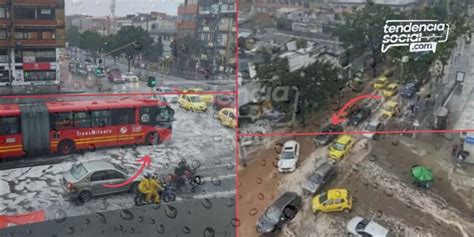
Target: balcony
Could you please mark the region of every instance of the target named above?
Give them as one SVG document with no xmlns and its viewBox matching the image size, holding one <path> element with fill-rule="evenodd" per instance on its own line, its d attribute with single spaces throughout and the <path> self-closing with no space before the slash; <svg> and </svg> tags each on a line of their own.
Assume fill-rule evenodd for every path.
<svg viewBox="0 0 474 237">
<path fill-rule="evenodd" d="M 14 3 L 15 6 L 52 6 L 61 5 L 60 3 L 64 1 L 60 0 L 15 0 Z M 3 0 L 6 1 L 8 0 Z"/>
<path fill-rule="evenodd" d="M 178 15 L 193 14 L 195 14 L 194 15 L 198 13 L 198 5 L 189 5 L 187 6 L 179 6 L 178 9 Z"/>
<path fill-rule="evenodd" d="M 55 19 L 49 20 L 28 19 L 27 19 L 15 19 L 15 21 L 14 22 L 16 26 L 44 26 L 55 27 L 60 25 L 60 22 Z"/>
<path fill-rule="evenodd" d="M 180 22 L 176 22 L 176 28 L 179 29 L 196 29 L 196 22 L 192 21 L 178 21 Z"/>
<path fill-rule="evenodd" d="M 55 46 L 60 44 L 62 43 L 58 40 L 54 39 L 25 39 L 23 40 L 16 40 L 16 45 L 21 45 L 22 47 L 33 46 L 37 47 L 44 46 Z"/>
</svg>

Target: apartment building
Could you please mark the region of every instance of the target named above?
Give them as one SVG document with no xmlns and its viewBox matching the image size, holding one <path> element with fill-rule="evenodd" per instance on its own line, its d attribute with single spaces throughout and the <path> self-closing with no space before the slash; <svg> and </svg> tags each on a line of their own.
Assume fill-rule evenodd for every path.
<svg viewBox="0 0 474 237">
<path fill-rule="evenodd" d="M 199 8 L 197 32 L 199 41 L 201 42 L 200 54 L 200 66 L 212 70 L 216 73 L 218 71 L 225 71 L 229 65 L 235 63 L 236 28 L 236 4 L 235 0 L 199 0 Z"/>
<path fill-rule="evenodd" d="M 65 31 L 64 0 L 0 0 L 0 86 L 19 85 L 56 85 L 60 83 L 59 72 L 59 52 L 65 47 Z"/>
<path fill-rule="evenodd" d="M 180 38 L 184 37 L 188 35 L 192 37 L 195 37 L 197 24 L 196 24 L 198 12 L 198 0 L 185 0 L 184 3 L 179 6 L 178 7 L 178 19 L 176 23 L 177 33 L 177 37 Z"/>
</svg>

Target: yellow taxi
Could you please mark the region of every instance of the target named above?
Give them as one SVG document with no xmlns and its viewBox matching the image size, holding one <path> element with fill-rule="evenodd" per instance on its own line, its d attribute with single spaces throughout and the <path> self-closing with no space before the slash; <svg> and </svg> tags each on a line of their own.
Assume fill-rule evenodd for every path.
<svg viewBox="0 0 474 237">
<path fill-rule="evenodd" d="M 391 97 L 393 96 L 398 92 L 399 88 L 398 84 L 394 83 L 389 84 L 387 87 L 386 86 L 383 92 L 383 95 L 386 97 Z"/>
<path fill-rule="evenodd" d="M 201 97 L 197 95 L 192 95 L 184 94 L 179 97 L 178 102 L 180 106 L 181 107 L 186 110 L 191 110 L 194 112 L 198 112 L 203 111 L 203 112 L 207 111 L 208 105 Z"/>
<path fill-rule="evenodd" d="M 214 96 L 210 94 L 196 94 L 199 96 L 203 99 L 203 101 L 209 104 L 210 103 L 213 101 L 214 101 Z M 191 88 L 183 90 L 183 92 L 187 93 L 194 92 L 206 92 L 203 89 L 199 88 Z"/>
<path fill-rule="evenodd" d="M 236 118 L 236 109 L 234 108 L 224 108 L 219 111 L 217 118 L 224 126 L 229 126 L 227 127 L 235 128 L 237 123 Z"/>
<path fill-rule="evenodd" d="M 375 82 L 373 85 L 373 88 L 377 90 L 385 88 L 385 87 L 389 82 L 387 77 L 385 76 L 380 76 Z"/>
<path fill-rule="evenodd" d="M 315 215 L 319 212 L 335 212 L 339 211 L 350 212 L 352 208 L 352 197 L 349 191 L 345 189 L 332 189 L 315 196 L 312 200 L 312 210 Z"/>
<path fill-rule="evenodd" d="M 353 146 L 355 142 L 352 136 L 348 135 L 341 135 L 328 147 L 329 151 L 329 157 L 333 159 L 340 159 L 344 157 L 349 153 Z"/>
<path fill-rule="evenodd" d="M 391 117 L 396 116 L 400 111 L 398 103 L 394 101 L 390 100 L 385 103 L 382 110 L 382 114 L 383 118 L 387 119 Z"/>
</svg>

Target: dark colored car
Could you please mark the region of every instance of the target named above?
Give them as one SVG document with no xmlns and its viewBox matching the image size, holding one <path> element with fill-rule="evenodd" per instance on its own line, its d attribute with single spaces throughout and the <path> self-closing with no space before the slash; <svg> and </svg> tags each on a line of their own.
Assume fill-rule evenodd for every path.
<svg viewBox="0 0 474 237">
<path fill-rule="evenodd" d="M 354 125 L 358 125 L 360 124 L 369 118 L 371 114 L 371 110 L 367 108 L 359 108 L 350 116 L 349 120 L 349 124 Z"/>
<path fill-rule="evenodd" d="M 421 86 L 421 82 L 417 81 L 413 82 L 412 82 L 405 84 L 403 88 L 401 89 L 400 94 L 403 98 L 412 98 L 419 90 Z"/>
<path fill-rule="evenodd" d="M 315 143 L 318 145 L 324 146 L 327 145 L 337 138 L 340 134 L 320 134 L 322 135 L 317 135 L 314 139 Z M 336 125 L 330 124 L 326 126 L 320 131 L 323 133 L 328 133 L 341 132 L 343 131 L 343 127 L 340 125 Z"/>
<path fill-rule="evenodd" d="M 302 186 L 303 190 L 305 193 L 313 195 L 320 191 L 323 186 L 331 179 L 336 175 L 335 168 L 334 170 L 334 165 L 327 162 L 325 162 L 319 166 L 308 176 L 306 180 L 302 182 Z"/>
<path fill-rule="evenodd" d="M 258 233 L 265 235 L 271 234 L 280 231 L 283 225 L 287 222 L 293 219 L 301 208 L 302 204 L 302 198 L 294 192 L 286 192 L 283 194 L 265 210 L 262 216 L 258 219 L 256 228 Z"/>
<path fill-rule="evenodd" d="M 230 108 L 234 107 L 235 103 L 235 97 L 230 95 L 216 95 L 214 99 L 214 107 L 215 111 L 219 111 L 224 108 Z"/>
</svg>

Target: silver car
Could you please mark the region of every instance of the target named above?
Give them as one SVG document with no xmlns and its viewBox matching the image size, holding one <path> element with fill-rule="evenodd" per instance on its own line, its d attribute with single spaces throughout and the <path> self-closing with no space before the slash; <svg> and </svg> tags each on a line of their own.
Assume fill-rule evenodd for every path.
<svg viewBox="0 0 474 237">
<path fill-rule="evenodd" d="M 377 223 L 372 220 L 366 219 L 359 216 L 356 216 L 349 221 L 346 226 L 346 230 L 347 230 L 349 236 L 356 237 L 364 237 L 368 236 L 373 237 L 394 237 L 394 233 L 388 230 L 388 229 Z"/>
<path fill-rule="evenodd" d="M 69 171 L 65 172 L 61 181 L 61 184 L 65 193 L 65 197 L 74 200 L 79 200 L 83 202 L 87 202 L 94 197 L 102 195 L 125 192 L 137 192 L 138 188 L 139 179 L 126 185 L 115 188 L 104 187 L 104 184 L 118 184 L 123 183 L 129 179 L 134 173 L 118 165 L 113 163 L 101 160 L 96 161 L 92 161 L 75 164 Z"/>
<path fill-rule="evenodd" d="M 334 170 L 334 165 L 327 162 L 325 162 L 315 169 L 315 171 L 310 174 L 305 181 L 302 182 L 302 186 L 303 190 L 306 194 L 310 194 L 313 195 L 320 191 L 323 186 L 331 179 L 336 175 L 335 168 Z"/>
</svg>

